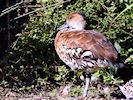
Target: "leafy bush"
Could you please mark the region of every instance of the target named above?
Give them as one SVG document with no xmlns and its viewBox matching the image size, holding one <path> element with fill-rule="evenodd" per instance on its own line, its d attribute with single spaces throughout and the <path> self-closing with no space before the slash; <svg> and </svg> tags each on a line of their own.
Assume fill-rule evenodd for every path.
<svg viewBox="0 0 133 100">
<path fill-rule="evenodd" d="M 120 0 L 116 1 L 106 0 L 99 0 L 101 1 L 95 0 L 73 0 L 69 2 L 62 4 L 57 0 L 56 1 L 52 0 L 40 0 L 37 2 L 48 7 L 43 10 L 41 10 L 30 15 L 29 23 L 26 26 L 26 28 L 16 35 L 17 40 L 13 42 L 8 53 L 2 62 L 4 66 L 3 73 L 3 81 L 0 83 L 5 86 L 13 87 L 13 89 L 19 88 L 21 90 L 32 90 L 33 88 L 37 88 L 42 85 L 47 85 L 45 84 L 53 85 L 62 83 L 66 83 L 70 79 L 71 81 L 75 79 L 75 77 L 68 67 L 62 65 L 64 65 L 60 60 L 56 54 L 55 51 L 53 42 L 56 34 L 58 32 L 57 28 L 65 21 L 67 15 L 71 12 L 82 12 L 86 14 L 88 18 L 88 25 L 89 29 L 93 29 L 101 32 L 107 36 L 110 40 L 118 42 L 116 43 L 120 46 L 120 50 L 121 55 L 125 56 L 126 58 L 130 56 L 133 51 L 129 53 L 128 49 L 132 49 L 133 45 L 133 29 L 132 25 L 133 21 L 133 8 L 130 0 Z M 36 8 L 32 10 L 37 10 Z"/>
</svg>

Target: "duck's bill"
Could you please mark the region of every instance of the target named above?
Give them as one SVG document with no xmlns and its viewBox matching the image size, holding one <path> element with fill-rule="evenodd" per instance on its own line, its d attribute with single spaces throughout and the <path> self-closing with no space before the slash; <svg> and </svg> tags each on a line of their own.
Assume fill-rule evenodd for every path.
<svg viewBox="0 0 133 100">
<path fill-rule="evenodd" d="M 69 28 L 69 25 L 66 23 L 63 24 L 63 25 L 58 28 L 58 30 L 61 30 Z"/>
</svg>

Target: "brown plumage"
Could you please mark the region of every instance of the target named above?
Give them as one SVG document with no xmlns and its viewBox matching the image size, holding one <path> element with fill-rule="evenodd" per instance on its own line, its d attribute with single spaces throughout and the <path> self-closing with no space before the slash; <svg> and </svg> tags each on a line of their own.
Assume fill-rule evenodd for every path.
<svg viewBox="0 0 133 100">
<path fill-rule="evenodd" d="M 86 30 L 84 29 L 86 24 L 85 16 L 83 14 L 79 13 L 71 13 L 67 18 L 66 23 L 61 27 L 59 32 L 57 34 L 54 42 L 56 51 L 62 61 L 67 65 L 73 70 L 84 70 L 88 73 L 91 73 L 101 68 L 102 68 L 115 65 L 118 58 L 118 54 L 116 50 L 109 40 L 102 34 L 93 30 Z"/>
<path fill-rule="evenodd" d="M 113 46 L 101 33 L 94 31 L 90 30 L 86 30 L 72 31 L 64 30 L 66 31 L 62 31 L 58 32 L 58 33 L 55 39 L 55 46 L 57 53 L 59 56 L 64 62 L 65 63 L 66 61 L 65 56 L 67 56 L 71 58 L 71 59 L 75 59 L 78 64 L 79 62 L 79 65 L 82 60 L 85 61 L 91 61 L 92 59 L 94 67 L 92 67 L 92 69 L 95 69 L 95 67 L 98 67 L 98 65 L 96 62 L 98 59 L 103 61 L 105 60 L 109 63 L 105 63 L 105 67 L 108 66 L 112 66 L 115 62 L 117 60 L 118 56 L 116 49 Z M 87 55 L 82 57 L 83 54 L 88 51 L 90 51 L 92 54 L 90 58 Z M 76 56 L 76 50 L 79 48 L 81 48 L 81 50 Z M 70 51 L 69 53 L 66 51 Z M 76 69 L 81 68 L 79 67 Z M 103 67 L 101 66 L 99 66 L 99 67 Z M 72 67 L 74 66 L 69 66 Z M 88 66 L 83 66 L 86 67 Z M 74 53 L 72 53 L 73 51 Z M 69 59 L 68 57 L 67 59 Z M 75 52 L 74 51 L 75 49 Z M 70 53 L 72 54 L 69 54 Z"/>
</svg>

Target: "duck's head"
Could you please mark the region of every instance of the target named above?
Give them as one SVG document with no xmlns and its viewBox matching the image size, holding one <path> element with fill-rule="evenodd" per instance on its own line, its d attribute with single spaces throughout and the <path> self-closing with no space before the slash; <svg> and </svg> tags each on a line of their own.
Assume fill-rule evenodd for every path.
<svg viewBox="0 0 133 100">
<path fill-rule="evenodd" d="M 86 22 L 86 16 L 84 14 L 77 12 L 72 12 L 74 13 L 70 13 L 67 18 L 65 24 L 62 25 L 59 29 L 59 30 L 68 29 L 79 30 L 83 30 L 85 28 Z"/>
</svg>

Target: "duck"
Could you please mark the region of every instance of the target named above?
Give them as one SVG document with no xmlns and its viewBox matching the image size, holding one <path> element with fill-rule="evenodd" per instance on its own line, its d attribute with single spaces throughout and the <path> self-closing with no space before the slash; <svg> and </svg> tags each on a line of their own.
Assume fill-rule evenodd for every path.
<svg viewBox="0 0 133 100">
<path fill-rule="evenodd" d="M 56 35 L 54 42 L 55 49 L 57 54 L 62 61 L 68 66 L 70 67 L 72 71 L 76 72 L 79 71 L 83 71 L 86 73 L 85 76 L 85 88 L 84 88 L 82 96 L 85 97 L 87 96 L 89 86 L 90 86 L 91 81 L 91 77 L 93 73 L 100 69 L 102 69 L 108 67 L 122 67 L 123 65 L 123 63 L 119 62 L 119 56 L 118 52 L 111 42 L 101 33 L 94 30 L 92 30 L 86 29 L 87 22 L 86 19 L 87 18 L 86 15 L 80 12 L 72 12 L 67 16 L 66 21 L 60 28 L 59 26 L 59 30 Z"/>
</svg>

